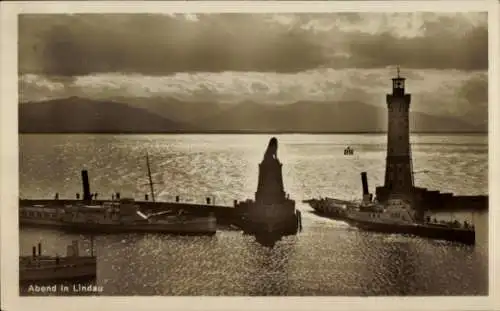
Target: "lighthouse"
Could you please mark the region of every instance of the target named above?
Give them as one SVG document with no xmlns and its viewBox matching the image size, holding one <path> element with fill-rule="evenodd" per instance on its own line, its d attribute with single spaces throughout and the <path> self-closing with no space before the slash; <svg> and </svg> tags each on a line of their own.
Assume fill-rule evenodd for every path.
<svg viewBox="0 0 500 311">
<path fill-rule="evenodd" d="M 377 187 L 377 199 L 380 201 L 385 201 L 392 195 L 402 195 L 410 199 L 413 193 L 414 185 L 409 129 L 409 114 L 411 99 L 411 94 L 405 93 L 405 78 L 400 75 L 400 70 L 398 65 L 397 72 L 397 76 L 392 79 L 392 93 L 386 95 L 386 99 L 388 111 L 388 121 L 387 144 L 386 165 L 384 187 Z"/>
</svg>

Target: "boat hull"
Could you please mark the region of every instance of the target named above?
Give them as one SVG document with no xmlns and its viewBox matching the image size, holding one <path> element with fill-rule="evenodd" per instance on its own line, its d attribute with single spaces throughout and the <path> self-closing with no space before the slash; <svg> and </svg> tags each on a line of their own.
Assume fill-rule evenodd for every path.
<svg viewBox="0 0 500 311">
<path fill-rule="evenodd" d="M 431 226 L 416 224 L 410 224 L 406 225 L 402 224 L 393 224 L 379 223 L 349 218 L 345 220 L 350 224 L 362 230 L 366 231 L 391 234 L 396 234 L 409 235 L 438 240 L 443 240 L 471 245 L 475 245 L 475 231 L 444 227 Z"/>
<path fill-rule="evenodd" d="M 342 221 L 346 220 L 347 218 L 345 212 L 341 211 L 340 206 L 331 206 L 329 207 L 324 201 L 312 199 L 313 200 L 307 200 L 305 203 L 309 204 L 314 210 L 313 213 L 319 216 L 335 220 Z"/>
<path fill-rule="evenodd" d="M 334 220 L 342 221 L 346 220 L 346 216 L 338 213 L 330 213 L 320 209 L 315 209 L 315 210 L 311 212 L 318 216 Z"/>
<path fill-rule="evenodd" d="M 175 214 L 182 210 L 191 215 L 198 217 L 207 217 L 211 212 L 216 219 L 218 225 L 224 226 L 237 225 L 239 217 L 232 206 L 212 205 L 199 204 L 184 202 L 162 202 L 140 201 L 134 201 L 134 204 L 138 206 L 140 211 L 148 214 L 169 211 Z M 20 209 L 38 207 L 42 209 L 50 209 L 63 210 L 67 206 L 75 206 L 82 205 L 84 201 L 78 200 L 46 200 L 20 199 L 19 202 Z M 92 200 L 90 203 L 97 206 L 102 206 L 107 203 L 113 203 L 113 201 L 107 200 Z M 50 223 L 50 219 L 47 219 Z"/>
<path fill-rule="evenodd" d="M 78 258 L 69 258 L 71 259 L 61 258 L 61 263 L 56 265 L 55 261 L 47 263 L 41 262 L 39 265 L 36 261 L 29 263 L 23 263 L 26 261 L 21 258 L 19 274 L 19 282 L 38 282 L 51 281 L 72 280 L 91 279 L 96 277 L 96 257 L 80 257 Z"/>
<path fill-rule="evenodd" d="M 215 235 L 217 230 L 215 220 L 200 221 L 195 223 L 163 224 L 152 223 L 136 224 L 110 224 L 88 223 L 60 222 L 60 221 L 37 219 L 20 219 L 20 227 L 26 227 L 49 228 L 62 230 L 67 232 L 78 233 L 105 234 L 136 233 L 153 233 L 179 235 L 204 235 L 208 236 Z"/>
<path fill-rule="evenodd" d="M 216 234 L 216 229 L 208 228 L 198 225 L 157 225 L 153 224 L 135 225 L 123 224 L 125 225 L 117 225 L 79 224 L 73 224 L 65 227 L 65 231 L 101 234 L 137 233 L 159 233 L 164 234 L 196 236 L 200 235 L 205 236 L 211 236 Z"/>
</svg>

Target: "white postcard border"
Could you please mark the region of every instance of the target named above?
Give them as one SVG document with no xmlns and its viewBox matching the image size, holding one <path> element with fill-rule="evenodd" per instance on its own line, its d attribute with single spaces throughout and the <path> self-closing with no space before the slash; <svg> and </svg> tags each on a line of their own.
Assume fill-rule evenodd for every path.
<svg viewBox="0 0 500 311">
<path fill-rule="evenodd" d="M 500 236 L 498 208 L 500 201 L 499 187 L 500 175 L 500 147 L 499 130 L 500 110 L 498 58 L 500 54 L 499 42 L 500 26 L 500 8 L 498 1 L 468 0 L 436 1 L 247 1 L 194 1 L 189 2 L 131 1 L 106 1 L 1 2 L 1 41 L 0 136 L 0 187 L 1 300 L 3 310 L 51 310 L 55 309 L 72 310 L 138 310 L 255 310 L 330 310 L 334 308 L 354 310 L 493 310 L 500 307 L 500 299 L 493 294 L 498 291 L 500 275 L 495 263 L 498 253 L 494 237 Z M 209 13 L 232 12 L 261 13 L 278 12 L 335 12 L 370 11 L 380 12 L 399 11 L 465 12 L 474 11 L 489 11 L 489 191 L 490 206 L 489 213 L 489 247 L 490 295 L 486 297 L 373 297 L 366 298 L 342 297 L 157 297 L 19 297 L 18 274 L 19 241 L 18 222 L 18 132 L 17 103 L 18 99 L 17 44 L 17 15 L 24 13 L 169 13 Z"/>
</svg>

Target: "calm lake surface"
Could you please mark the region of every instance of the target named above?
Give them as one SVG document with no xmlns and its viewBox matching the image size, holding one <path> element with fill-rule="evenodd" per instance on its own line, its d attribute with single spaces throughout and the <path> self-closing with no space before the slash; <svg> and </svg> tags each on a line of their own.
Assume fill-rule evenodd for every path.
<svg viewBox="0 0 500 311">
<path fill-rule="evenodd" d="M 319 217 L 311 213 L 312 209 L 300 201 L 313 197 L 325 196 L 358 200 L 362 193 L 360 171 L 367 171 L 370 191 L 383 183 L 386 146 L 386 135 L 277 135 L 279 143 L 278 155 L 282 163 L 285 188 L 302 212 L 304 231 L 297 236 L 284 238 L 272 250 L 260 245 L 250 236 L 244 236 L 239 232 L 220 231 L 215 237 L 182 237 L 130 234 L 95 237 L 95 251 L 98 257 L 97 283 L 105 288 L 103 295 L 338 295 L 344 296 L 385 295 L 488 295 L 487 213 L 440 213 L 437 218 L 467 220 L 476 226 L 477 242 L 476 246 L 464 246 L 446 242 L 390 235 L 361 232 L 341 222 Z M 100 198 L 111 198 L 112 193 L 120 192 L 121 196 L 142 199 L 149 190 L 144 153 L 149 152 L 157 198 L 170 201 L 178 194 L 182 201 L 203 202 L 207 196 L 215 197 L 215 204 L 232 205 L 233 199 L 253 198 L 257 185 L 258 167 L 271 135 L 24 135 L 20 136 L 20 197 L 25 198 L 53 198 L 57 191 L 61 198 L 74 198 L 77 192 L 82 192 L 80 174 L 81 169 L 88 169 L 92 192 L 97 192 Z M 464 195 L 488 194 L 488 148 L 486 135 L 415 135 L 411 137 L 415 180 L 418 186 Z M 20 235 L 20 254 L 30 255 L 32 246 L 41 241 L 46 255 L 65 254 L 66 246 L 74 239 L 80 239 L 82 248 L 89 248 L 88 237 L 64 234 L 53 230 L 23 229 Z M 344 156 L 343 151 L 347 145 L 355 150 L 355 156 Z"/>
</svg>

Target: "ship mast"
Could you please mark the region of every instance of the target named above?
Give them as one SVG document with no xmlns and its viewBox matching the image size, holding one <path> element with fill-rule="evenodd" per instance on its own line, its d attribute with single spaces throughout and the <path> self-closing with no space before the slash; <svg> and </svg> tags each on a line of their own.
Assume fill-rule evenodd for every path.
<svg viewBox="0 0 500 311">
<path fill-rule="evenodd" d="M 155 203 L 155 197 L 153 183 L 152 179 L 150 166 L 148 153 L 146 151 L 146 158 L 148 174 L 150 189 L 153 203 L 154 201 Z"/>
</svg>

